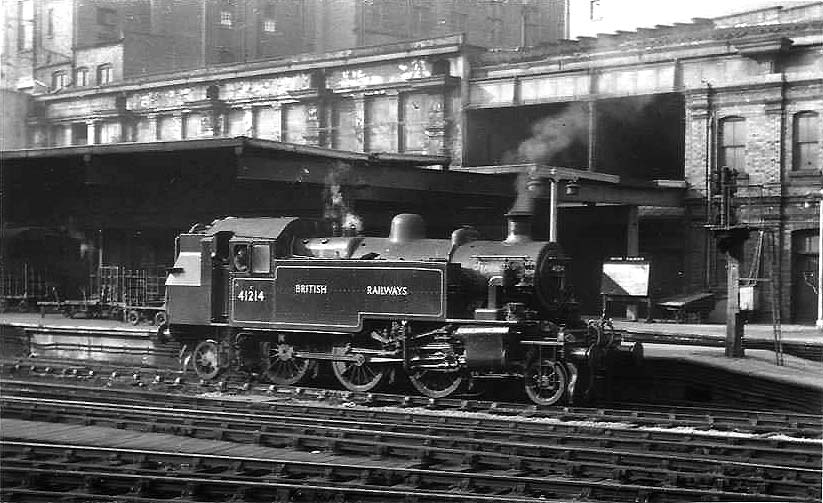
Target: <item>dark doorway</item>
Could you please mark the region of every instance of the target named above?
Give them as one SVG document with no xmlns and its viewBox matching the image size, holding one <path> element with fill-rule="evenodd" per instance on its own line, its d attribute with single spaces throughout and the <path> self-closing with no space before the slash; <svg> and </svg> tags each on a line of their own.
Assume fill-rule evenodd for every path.
<svg viewBox="0 0 823 503">
<path fill-rule="evenodd" d="M 791 300 L 793 320 L 797 322 L 810 322 L 816 320 L 817 310 L 817 294 L 816 290 L 818 283 L 819 235 L 815 230 L 795 231 L 792 237 L 792 296 Z"/>
</svg>

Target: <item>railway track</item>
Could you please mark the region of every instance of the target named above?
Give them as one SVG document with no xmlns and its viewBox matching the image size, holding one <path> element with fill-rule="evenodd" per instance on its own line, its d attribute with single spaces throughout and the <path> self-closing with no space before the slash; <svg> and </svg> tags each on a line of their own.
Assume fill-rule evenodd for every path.
<svg viewBox="0 0 823 503">
<path fill-rule="evenodd" d="M 576 420 L 549 422 L 535 418 L 502 418 L 473 414 L 456 416 L 383 410 L 368 423 L 358 408 L 295 404 L 283 410 L 284 400 L 252 403 L 220 400 L 218 408 L 180 409 L 191 404 L 190 397 L 169 396 L 164 407 L 154 407 L 160 395 L 142 390 L 125 397 L 120 389 L 104 404 L 98 395 L 93 403 L 19 395 L 13 390 L 19 384 L 5 382 L 3 402 L 4 418 L 19 417 L 29 421 L 59 421 L 87 425 L 106 425 L 121 429 L 170 433 L 191 438 L 219 439 L 294 451 L 328 452 L 353 459 L 407 460 L 415 469 L 436 467 L 438 472 L 472 473 L 476 475 L 515 471 L 522 478 L 543 480 L 538 497 L 581 497 L 635 501 L 673 501 L 703 499 L 728 499 L 733 494 L 765 499 L 746 499 L 763 502 L 774 496 L 797 502 L 819 494 L 820 443 L 809 440 L 765 437 L 761 435 L 717 435 L 718 431 L 692 431 L 604 423 L 583 424 Z M 565 485 L 548 489 L 545 481 L 571 478 L 574 482 L 598 480 L 621 488 L 619 495 L 605 496 L 605 489 L 595 484 L 593 494 Z M 461 478 L 461 486 L 490 488 L 491 482 Z M 58 385 L 51 390 L 52 396 L 65 395 L 66 389 Z M 531 488 L 535 481 L 519 481 Z"/>
<path fill-rule="evenodd" d="M 566 476 L 558 477 L 531 476 L 514 469 L 497 472 L 477 470 L 472 471 L 413 467 L 388 467 L 377 462 L 365 465 L 331 461 L 315 462 L 184 453 L 141 449 L 82 447 L 69 445 L 4 441 L 3 445 L 4 479 L 3 493 L 9 498 L 27 501 L 49 501 L 56 496 L 68 497 L 77 501 L 108 499 L 139 501 L 309 501 L 476 501 L 543 502 L 578 500 L 597 501 L 667 502 L 692 501 L 709 498 L 715 501 L 732 501 L 740 498 L 742 494 L 718 490 L 692 490 L 673 487 L 653 488 L 608 480 L 581 480 Z M 746 501 L 806 501 L 802 498 L 746 494 Z"/>
<path fill-rule="evenodd" d="M 73 385 L 82 383 L 89 387 L 88 394 L 95 386 L 104 388 L 149 389 L 181 395 L 179 400 L 193 400 L 182 397 L 214 392 L 227 396 L 238 394 L 283 399 L 282 403 L 271 403 L 271 407 L 294 408 L 293 400 L 367 405 L 374 412 L 381 406 L 409 408 L 422 407 L 433 410 L 467 412 L 484 412 L 501 417 L 527 417 L 533 419 L 552 419 L 566 421 L 593 421 L 601 423 L 617 422 L 645 426 L 678 427 L 767 434 L 777 431 L 790 436 L 816 438 L 823 436 L 823 419 L 819 415 L 780 411 L 756 411 L 732 409 L 636 405 L 629 408 L 556 407 L 540 408 L 530 404 L 501 402 L 464 398 L 431 399 L 423 397 L 393 394 L 365 393 L 315 388 L 280 386 L 253 385 L 247 381 L 226 381 L 208 384 L 191 379 L 192 375 L 159 369 L 126 368 L 106 366 L 81 366 L 56 362 L 38 362 L 39 365 L 14 363 L 0 365 L 0 375 L 7 379 L 43 379 L 47 382 L 61 382 Z M 231 407 L 231 403 L 221 403 L 220 407 Z"/>
<path fill-rule="evenodd" d="M 505 466 L 515 460 L 521 465 L 552 472 L 574 472 L 590 476 L 610 475 L 615 465 L 623 466 L 637 477 L 641 471 L 649 471 L 645 476 L 675 478 L 702 473 L 733 474 L 737 477 L 760 477 L 764 468 L 768 467 L 769 477 L 776 480 L 794 480 L 813 486 L 819 473 L 821 443 L 795 440 L 780 445 L 771 440 L 755 436 L 740 446 L 708 436 L 692 438 L 687 447 L 680 442 L 647 437 L 621 438 L 612 434 L 604 436 L 598 432 L 570 434 L 555 431 L 520 434 L 516 430 L 507 432 L 481 426 L 459 429 L 448 424 L 424 426 L 393 425 L 387 429 L 384 423 L 339 419 L 318 420 L 312 416 L 298 417 L 254 412 L 222 412 L 187 409 L 170 410 L 166 407 L 105 404 L 42 398 L 2 397 L 4 417 L 33 421 L 105 426 L 126 430 L 160 432 L 196 438 L 228 440 L 233 442 L 303 450 L 328 450 L 349 455 L 423 459 L 438 463 L 464 464 L 474 456 L 482 456 L 483 464 Z"/>
</svg>

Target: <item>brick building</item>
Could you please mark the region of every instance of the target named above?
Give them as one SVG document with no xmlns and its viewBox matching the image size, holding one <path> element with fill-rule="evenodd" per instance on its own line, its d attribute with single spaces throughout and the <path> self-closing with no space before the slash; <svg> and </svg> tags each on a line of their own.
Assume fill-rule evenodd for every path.
<svg viewBox="0 0 823 503">
<path fill-rule="evenodd" d="M 774 271 L 769 275 L 757 232 L 744 246 L 743 276 L 756 277 L 770 276 L 778 286 L 775 296 L 784 320 L 809 321 L 815 318 L 819 223 L 817 218 L 820 201 L 823 94 L 823 4 L 818 2 L 781 8 L 767 8 L 711 20 L 697 19 L 693 23 L 582 39 L 510 55 L 485 53 L 473 58 L 464 150 L 467 163 L 504 161 L 527 134 L 557 140 L 556 132 L 529 131 L 530 125 L 547 115 L 557 115 L 579 131 L 560 152 L 546 154 L 550 162 L 632 177 L 681 179 L 689 185 L 681 215 L 639 206 L 640 250 L 672 273 L 663 282 L 677 284 L 680 291 L 710 290 L 725 293 L 725 263 L 707 226 L 717 224 L 723 209 L 732 212 L 736 223 L 770 231 L 776 240 Z M 735 195 L 728 206 L 721 206 L 724 167 L 737 172 Z M 767 318 L 772 297 L 766 282 L 758 282 L 756 297 L 762 302 L 754 317 Z M 574 104 L 575 115 L 561 115 Z M 526 119 L 520 128 L 510 126 Z"/>
<path fill-rule="evenodd" d="M 597 282 L 597 264 L 610 255 L 643 254 L 656 263 L 655 296 L 709 289 L 724 293 L 724 263 L 706 226 L 716 222 L 723 168 L 738 170 L 738 190 L 732 207 L 740 222 L 771 228 L 780 243 L 775 278 L 784 319 L 809 320 L 815 316 L 812 271 L 816 271 L 821 155 L 823 96 L 823 6 L 820 2 L 788 8 L 773 8 L 717 19 L 537 46 L 513 51 L 479 49 L 459 35 L 203 68 L 186 72 L 134 77 L 99 88 L 75 88 L 36 97 L 27 121 L 31 148 L 115 142 L 151 142 L 239 135 L 355 151 L 445 155 L 452 159 L 452 169 L 493 172 L 501 166 L 528 163 L 579 169 L 589 174 L 578 181 L 583 195 L 561 199 L 561 242 L 593 277 L 582 278 L 588 286 Z M 614 183 L 625 189 L 636 187 L 683 190 L 685 197 L 676 206 L 651 199 L 584 195 L 595 183 Z M 749 239 L 743 271 L 752 269 L 758 238 Z M 758 293 L 767 309 L 770 295 Z"/>
<path fill-rule="evenodd" d="M 515 47 L 555 41 L 568 36 L 567 0 L 503 2 L 484 0 L 383 0 L 377 1 L 345 0 L 18 0 L 4 2 L 3 88 L 58 91 L 68 87 L 100 86 L 139 75 L 315 52 L 324 52 L 460 33 L 465 33 L 467 43 L 487 47 Z"/>
</svg>

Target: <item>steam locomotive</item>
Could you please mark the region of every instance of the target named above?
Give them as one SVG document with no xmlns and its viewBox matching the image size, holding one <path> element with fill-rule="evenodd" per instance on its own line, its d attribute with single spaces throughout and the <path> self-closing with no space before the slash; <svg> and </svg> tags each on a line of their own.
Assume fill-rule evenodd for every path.
<svg viewBox="0 0 823 503">
<path fill-rule="evenodd" d="M 502 241 L 481 240 L 472 228 L 455 229 L 450 239 L 426 239 L 424 219 L 415 213 L 394 216 L 388 238 L 324 234 L 315 222 L 300 218 L 223 218 L 177 237 L 176 261 L 167 278 L 168 335 L 193 349 L 190 362 L 201 379 L 210 380 L 231 369 L 256 370 L 278 385 L 295 385 L 316 378 L 323 361 L 346 389 L 363 392 L 381 389 L 405 375 L 417 391 L 431 398 L 447 397 L 487 378 L 522 377 L 526 395 L 540 406 L 566 402 L 586 391 L 606 370 L 606 364 L 639 355 L 637 346 L 628 349 L 602 321 L 583 323 L 565 282 L 568 261 L 555 242 L 533 241 L 530 235 L 531 211 L 508 212 L 508 237 Z"/>
</svg>

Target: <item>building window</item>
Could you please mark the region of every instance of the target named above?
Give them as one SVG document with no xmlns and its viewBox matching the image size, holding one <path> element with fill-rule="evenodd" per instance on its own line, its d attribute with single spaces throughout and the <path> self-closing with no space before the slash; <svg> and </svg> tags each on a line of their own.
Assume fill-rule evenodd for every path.
<svg viewBox="0 0 823 503">
<path fill-rule="evenodd" d="M 421 5 L 417 5 L 412 8 L 412 36 L 424 36 L 428 34 L 432 26 L 433 22 L 432 11 L 428 6 Z"/>
<path fill-rule="evenodd" d="M 235 56 L 233 51 L 227 47 L 223 46 L 217 47 L 218 61 L 220 63 L 231 63 L 236 61 Z"/>
<path fill-rule="evenodd" d="M 730 117 L 722 120 L 720 129 L 721 139 L 721 146 L 719 154 L 720 167 L 732 170 L 736 170 L 738 174 L 745 174 L 745 168 L 746 125 L 744 119 L 740 117 Z"/>
<path fill-rule="evenodd" d="M 67 82 L 66 72 L 61 70 L 62 71 L 57 71 L 52 74 L 52 89 L 57 90 L 61 89 L 65 87 Z"/>
<path fill-rule="evenodd" d="M 111 65 L 106 64 L 98 66 L 97 71 L 97 85 L 103 85 L 108 84 L 112 82 L 113 71 Z"/>
<path fill-rule="evenodd" d="M 461 12 L 455 12 L 452 17 L 452 27 L 454 30 L 462 32 L 465 31 L 468 24 L 468 14 Z"/>
<path fill-rule="evenodd" d="M 793 170 L 809 170 L 820 169 L 820 125 L 818 112 L 805 111 L 796 114 L 794 118 L 793 137 Z"/>
<path fill-rule="evenodd" d="M 54 10 L 49 8 L 47 12 L 46 29 L 46 34 L 48 38 L 52 38 L 54 35 Z"/>
<path fill-rule="evenodd" d="M 503 33 L 503 20 L 500 18 L 489 18 L 490 32 L 490 43 L 494 45 L 502 45 Z"/>
<path fill-rule="evenodd" d="M 276 20 L 273 18 L 266 18 L 263 22 L 263 31 L 267 33 L 273 33 L 277 31 L 277 27 Z"/>
<path fill-rule="evenodd" d="M 102 7 L 97 7 L 97 24 L 104 26 L 113 26 L 117 24 L 117 11 L 114 9 Z"/>
<path fill-rule="evenodd" d="M 76 123 L 71 125 L 72 133 L 72 145 L 83 145 L 88 143 L 88 127 L 86 123 Z"/>
<path fill-rule="evenodd" d="M 75 71 L 74 85 L 80 87 L 84 87 L 88 85 L 88 75 L 89 73 L 87 68 L 77 68 Z"/>
<path fill-rule="evenodd" d="M 233 25 L 233 21 L 232 12 L 223 10 L 224 11 L 220 11 L 220 25 L 227 27 L 231 27 Z"/>
<path fill-rule="evenodd" d="M 379 27 L 387 24 L 388 17 L 387 6 L 381 2 L 364 2 L 363 9 L 366 9 L 366 18 L 365 20 L 367 25 L 373 27 Z"/>
<path fill-rule="evenodd" d="M 601 7 L 600 0 L 590 0 L 589 5 L 589 15 L 590 21 L 602 21 L 603 19 L 601 12 Z"/>
<path fill-rule="evenodd" d="M 18 51 L 24 51 L 32 49 L 33 43 L 33 30 L 34 24 L 33 11 L 33 4 L 31 0 L 22 0 L 18 2 L 18 28 L 17 35 Z"/>
</svg>

